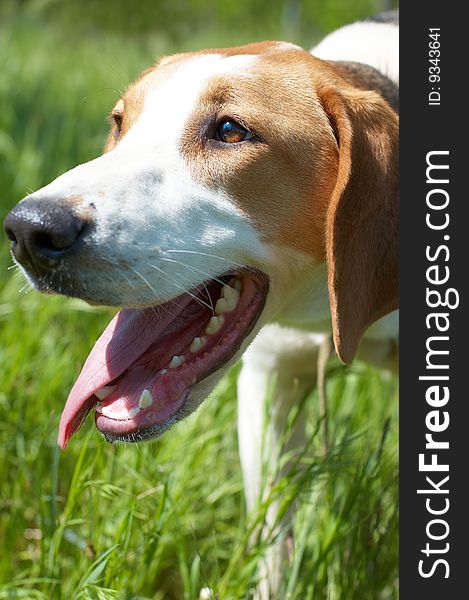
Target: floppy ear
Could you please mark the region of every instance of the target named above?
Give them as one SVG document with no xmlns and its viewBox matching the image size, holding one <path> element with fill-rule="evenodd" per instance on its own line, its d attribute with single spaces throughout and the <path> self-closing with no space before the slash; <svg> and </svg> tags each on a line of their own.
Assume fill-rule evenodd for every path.
<svg viewBox="0 0 469 600">
<path fill-rule="evenodd" d="M 344 362 L 352 361 L 364 331 L 375 321 L 398 307 L 399 284 L 398 273 L 398 116 L 376 92 L 350 90 L 344 93 L 334 89 L 323 92 L 322 102 L 337 136 L 339 147 L 339 164 L 337 180 L 326 217 L 326 254 L 328 269 L 328 282 L 334 341 L 337 353 Z"/>
</svg>

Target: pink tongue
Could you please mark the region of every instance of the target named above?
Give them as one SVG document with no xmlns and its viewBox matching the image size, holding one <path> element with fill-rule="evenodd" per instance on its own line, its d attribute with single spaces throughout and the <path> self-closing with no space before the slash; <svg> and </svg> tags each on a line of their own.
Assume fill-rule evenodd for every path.
<svg viewBox="0 0 469 600">
<path fill-rule="evenodd" d="M 174 319 L 191 299 L 190 295 L 184 295 L 165 305 L 163 309 L 156 308 L 136 309 L 124 309 L 115 316 L 97 341 L 86 361 L 81 372 L 70 393 L 61 416 L 58 438 L 58 444 L 61 449 L 65 449 L 69 440 L 81 425 L 87 415 L 97 402 L 97 398 L 93 396 L 94 391 L 107 384 L 120 375 L 142 355 L 157 338 L 160 332 L 164 330 Z"/>
</svg>

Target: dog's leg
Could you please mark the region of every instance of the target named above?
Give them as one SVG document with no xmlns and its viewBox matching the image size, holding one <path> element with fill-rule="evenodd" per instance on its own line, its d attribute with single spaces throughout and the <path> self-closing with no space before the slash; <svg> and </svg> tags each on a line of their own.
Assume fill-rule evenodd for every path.
<svg viewBox="0 0 469 600">
<path fill-rule="evenodd" d="M 247 509 L 251 516 L 256 513 L 260 501 L 265 500 L 278 480 L 288 474 L 291 464 L 278 468 L 282 452 L 289 452 L 304 445 L 304 420 L 302 412 L 296 416 L 288 438 L 285 440 L 285 429 L 291 410 L 299 404 L 316 383 L 317 352 L 323 336 L 314 335 L 270 324 L 264 328 L 243 357 L 243 364 L 238 381 L 238 425 L 240 454 L 244 480 Z M 269 505 L 265 518 L 263 538 L 274 537 L 275 541 L 269 547 L 260 569 L 259 578 L 258 598 L 264 600 L 277 598 L 280 589 L 282 572 L 288 559 L 289 537 L 291 526 L 291 509 L 278 524 L 278 503 L 274 500 Z"/>
<path fill-rule="evenodd" d="M 329 448 L 328 415 L 326 384 L 326 378 L 327 366 L 334 349 L 331 335 L 326 335 L 321 343 L 318 354 L 317 367 L 317 379 L 320 417 L 323 423 L 323 433 L 322 448 L 324 456 L 326 456 Z"/>
</svg>

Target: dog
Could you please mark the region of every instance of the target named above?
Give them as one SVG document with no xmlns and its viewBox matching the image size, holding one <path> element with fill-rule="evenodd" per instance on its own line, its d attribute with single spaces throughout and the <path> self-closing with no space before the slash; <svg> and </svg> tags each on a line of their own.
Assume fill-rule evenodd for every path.
<svg viewBox="0 0 469 600">
<path fill-rule="evenodd" d="M 398 15 L 388 13 L 335 31 L 310 52 L 287 42 L 266 42 L 225 49 L 211 49 L 165 57 L 133 82 L 111 110 L 111 129 L 103 155 L 73 169 L 20 202 L 6 217 L 5 229 L 12 246 L 12 254 L 34 289 L 80 298 L 92 304 L 121 308 L 94 346 L 68 398 L 60 420 L 58 444 L 63 449 L 89 413 L 94 411 L 96 426 L 108 441 L 132 442 L 154 438 L 194 411 L 236 360 L 243 359 L 238 385 L 240 451 L 248 511 L 253 511 L 261 493 L 263 406 L 272 376 L 276 377 L 270 454 L 277 455 L 289 408 L 316 383 L 318 350 L 331 331 L 337 356 L 348 364 L 357 354 L 376 365 L 390 367 L 397 358 L 398 256 Z M 260 575 L 260 598 L 276 597 L 286 545 L 281 539 L 271 550 Z M 302 423 L 299 419 L 289 444 L 291 448 L 302 443 Z M 276 523 L 275 506 L 267 518 Z"/>
</svg>

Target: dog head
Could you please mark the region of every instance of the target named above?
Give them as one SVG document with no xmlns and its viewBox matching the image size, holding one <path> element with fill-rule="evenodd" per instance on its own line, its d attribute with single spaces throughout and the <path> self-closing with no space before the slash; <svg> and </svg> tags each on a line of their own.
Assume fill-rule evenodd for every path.
<svg viewBox="0 0 469 600">
<path fill-rule="evenodd" d="M 339 357 L 351 361 L 362 332 L 374 321 L 397 306 L 397 115 L 380 95 L 355 87 L 333 66 L 288 43 L 268 42 L 229 49 L 209 50 L 164 58 L 130 86 L 111 112 L 112 129 L 103 155 L 70 171 L 22 201 L 4 222 L 14 255 L 34 288 L 81 298 L 91 303 L 123 307 L 98 341 L 72 391 L 62 417 L 58 443 L 63 446 L 95 405 L 97 427 L 110 439 L 137 440 L 155 436 L 195 409 L 267 321 L 277 318 L 314 321 L 308 310 L 299 316 L 292 313 L 327 290 L 321 275 L 327 262 L 329 296 L 335 342 Z"/>
</svg>

